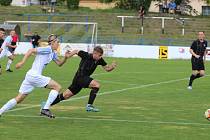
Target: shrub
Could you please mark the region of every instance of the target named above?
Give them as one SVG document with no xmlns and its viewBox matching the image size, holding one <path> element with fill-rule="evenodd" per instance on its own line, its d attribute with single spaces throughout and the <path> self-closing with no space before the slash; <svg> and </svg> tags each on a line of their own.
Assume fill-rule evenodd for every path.
<svg viewBox="0 0 210 140">
<path fill-rule="evenodd" d="M 12 0 L 0 0 L 0 5 L 5 6 L 9 6 L 11 4 Z"/>
<path fill-rule="evenodd" d="M 68 9 L 78 9 L 79 7 L 79 0 L 67 0 L 67 5 Z"/>
</svg>

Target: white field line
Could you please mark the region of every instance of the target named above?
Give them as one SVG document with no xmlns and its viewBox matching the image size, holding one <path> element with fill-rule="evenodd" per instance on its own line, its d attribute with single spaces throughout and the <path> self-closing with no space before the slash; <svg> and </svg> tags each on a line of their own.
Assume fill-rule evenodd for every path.
<svg viewBox="0 0 210 140">
<path fill-rule="evenodd" d="M 95 74 L 91 75 L 93 76 L 104 75 L 117 74 L 121 74 L 119 75 L 124 74 L 161 74 L 159 73 L 164 74 L 169 74 L 182 73 L 187 73 L 185 72 L 169 72 L 163 71 L 165 72 L 155 72 L 157 73 L 153 72 L 113 72 L 109 73 L 111 72 L 107 72 Z"/>
<path fill-rule="evenodd" d="M 115 81 L 104 80 L 96 79 L 96 81 L 100 81 L 101 82 L 114 84 L 125 85 L 133 86 L 137 86 L 139 84 L 134 84 L 121 82 Z"/>
<path fill-rule="evenodd" d="M 184 122 L 170 121 L 155 121 L 139 120 L 132 120 L 116 119 L 107 119 L 91 118 L 84 118 L 68 117 L 56 117 L 55 119 L 69 120 L 73 120 L 88 121 L 98 121 L 102 122 L 100 121 L 113 122 L 111 123 L 115 122 L 119 122 L 132 123 L 141 123 L 154 124 L 158 124 L 162 125 L 160 124 L 169 125 L 178 125 L 195 126 L 208 126 L 209 128 L 210 124 L 209 122 L 205 123 L 188 122 Z M 31 118 L 43 118 L 43 116 L 36 116 L 20 115 L 6 115 L 6 116 L 10 117 L 14 117 Z"/>
<path fill-rule="evenodd" d="M 143 88 L 148 87 L 159 85 L 164 84 L 172 83 L 185 80 L 189 79 L 187 78 L 181 78 L 183 79 L 179 79 L 166 81 L 155 83 L 142 85 L 138 86 L 132 87 L 121 89 L 110 91 L 99 93 L 98 92 L 98 96 L 110 94 L 115 93 L 126 91 L 128 90 L 139 89 Z M 41 106 L 39 105 L 31 105 L 33 106 L 24 107 L 11 110 L 7 111 L 10 112 L 12 112 L 22 110 L 33 108 Z M 64 100 L 66 101 L 70 101 L 82 99 L 89 97 L 89 95 L 87 95 L 85 96 L 78 97 L 72 98 L 68 99 L 70 100 Z"/>
</svg>

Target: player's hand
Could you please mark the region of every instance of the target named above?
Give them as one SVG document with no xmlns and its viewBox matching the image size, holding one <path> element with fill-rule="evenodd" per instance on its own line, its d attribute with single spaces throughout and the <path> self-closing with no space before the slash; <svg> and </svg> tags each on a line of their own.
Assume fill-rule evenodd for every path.
<svg viewBox="0 0 210 140">
<path fill-rule="evenodd" d="M 65 53 L 65 58 L 67 58 L 71 57 L 71 51 L 69 50 L 68 49 Z"/>
<path fill-rule="evenodd" d="M 115 67 L 116 69 L 117 65 L 116 61 L 113 61 L 112 64 L 111 64 L 114 69 Z"/>
<path fill-rule="evenodd" d="M 200 55 L 195 55 L 196 58 L 200 58 Z"/>
<path fill-rule="evenodd" d="M 0 49 L 0 53 L 1 53 L 3 49 L 1 47 Z"/>
<path fill-rule="evenodd" d="M 16 69 L 18 69 L 22 67 L 24 63 L 22 61 L 16 64 Z"/>
</svg>

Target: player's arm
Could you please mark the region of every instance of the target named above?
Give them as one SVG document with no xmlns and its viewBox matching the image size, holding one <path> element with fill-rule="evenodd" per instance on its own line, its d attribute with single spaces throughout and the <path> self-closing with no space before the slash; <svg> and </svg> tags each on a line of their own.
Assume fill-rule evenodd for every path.
<svg viewBox="0 0 210 140">
<path fill-rule="evenodd" d="M 6 43 L 6 46 L 10 48 L 15 48 L 17 47 L 10 44 L 11 43 Z"/>
<path fill-rule="evenodd" d="M 199 58 L 200 56 L 201 55 L 197 55 L 193 50 L 194 48 L 194 51 L 197 47 L 197 41 L 194 41 L 191 46 L 189 51 L 195 58 Z"/>
<path fill-rule="evenodd" d="M 206 56 L 208 53 L 208 49 L 206 49 L 204 53 L 204 63 L 206 60 Z"/>
<path fill-rule="evenodd" d="M 103 66 L 104 70 L 108 72 L 109 72 L 115 69 L 117 65 L 118 64 L 114 61 L 113 60 L 112 64 Z"/>
<path fill-rule="evenodd" d="M 71 52 L 69 51 L 66 52 L 64 58 L 62 60 L 56 59 L 54 61 L 57 65 L 61 67 L 67 60 L 69 58 L 75 55 L 76 54 L 78 54 L 78 50 L 75 50 Z"/>
<path fill-rule="evenodd" d="M 37 48 L 31 48 L 33 49 L 29 49 L 27 53 L 25 54 L 23 58 L 20 62 L 16 64 L 16 69 L 18 69 L 22 67 L 30 56 L 35 53 L 37 53 Z"/>
<path fill-rule="evenodd" d="M 194 57 L 199 58 L 201 56 L 196 54 L 195 53 L 195 52 L 191 49 L 190 48 L 190 52 Z"/>
</svg>

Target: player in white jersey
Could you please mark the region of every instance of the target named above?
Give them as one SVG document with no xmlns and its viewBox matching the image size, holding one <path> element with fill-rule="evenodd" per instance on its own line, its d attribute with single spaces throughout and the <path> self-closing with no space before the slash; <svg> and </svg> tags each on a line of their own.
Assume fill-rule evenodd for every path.
<svg viewBox="0 0 210 140">
<path fill-rule="evenodd" d="M 15 34 L 15 32 L 13 29 L 10 33 L 10 35 L 6 37 L 1 47 L 3 49 L 0 54 L 0 59 L 6 56 L 7 56 L 9 60 L 8 61 L 6 67 L 6 71 L 8 72 L 12 72 L 11 68 L 10 70 L 10 65 L 12 64 L 14 57 L 14 56 L 9 50 L 9 48 L 16 48 L 16 45 L 13 45 L 11 44 L 12 40 L 12 36 L 16 35 Z"/>
<path fill-rule="evenodd" d="M 8 47 L 13 48 L 17 47 L 12 45 L 11 44 L 12 40 L 12 36 L 13 36 L 15 32 L 13 31 L 11 31 L 9 36 L 6 37 L 1 47 L 0 54 L 0 59 L 6 56 L 9 58 L 7 59 L 9 59 L 6 67 L 6 71 L 11 72 L 12 72 L 10 69 L 10 65 L 11 65 L 14 58 L 14 55 L 9 51 Z"/>
<path fill-rule="evenodd" d="M 62 66 L 70 56 L 71 54 L 67 51 L 63 60 L 59 60 L 56 53 L 54 51 L 55 49 L 56 51 L 59 45 L 59 41 L 55 35 L 50 35 L 48 39 L 49 45 L 50 46 L 44 47 L 32 48 L 25 54 L 24 58 L 20 62 L 16 64 L 16 68 L 18 69 L 22 67 L 26 61 L 32 54 L 36 54 L 36 55 L 35 59 L 31 68 L 26 74 L 25 78 L 21 85 L 19 90 L 19 94 L 14 98 L 8 101 L 0 110 L 0 115 L 6 111 L 12 108 L 17 104 L 24 100 L 31 91 L 36 87 L 44 87 L 52 90 L 49 93 L 48 99 L 44 107 L 41 111 L 41 114 L 50 118 L 54 118 L 54 115 L 50 112 L 49 108 L 51 104 L 55 99 L 60 91 L 61 87 L 57 82 L 53 80 L 49 77 L 43 76 L 42 73 L 43 70 L 49 62 L 53 60 L 58 66 Z M 41 44 L 40 42 L 39 45 Z"/>
</svg>

